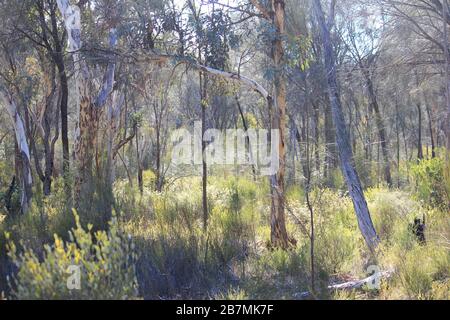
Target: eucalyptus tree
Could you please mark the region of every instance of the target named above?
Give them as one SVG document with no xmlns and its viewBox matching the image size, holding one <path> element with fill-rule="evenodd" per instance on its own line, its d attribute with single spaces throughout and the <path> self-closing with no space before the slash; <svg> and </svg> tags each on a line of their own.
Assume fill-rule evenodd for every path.
<svg viewBox="0 0 450 320">
<path fill-rule="evenodd" d="M 56 143 L 62 137 L 63 170 L 65 175 L 68 175 L 69 161 L 68 114 L 68 100 L 69 96 L 68 85 L 68 79 L 63 51 L 64 33 L 57 17 L 57 6 L 54 0 L 42 0 L 38 1 L 23 1 L 15 21 L 10 27 L 9 32 L 16 34 L 29 44 L 33 50 L 30 54 L 30 58 L 34 59 L 40 67 L 41 72 L 35 76 L 35 87 L 43 87 L 45 99 L 40 104 L 40 110 L 34 111 L 25 109 L 25 120 L 27 133 L 30 138 L 30 146 L 38 176 L 42 182 L 44 195 L 48 196 L 51 192 L 52 178 L 54 174 Z M 34 135 L 35 130 L 44 145 L 43 151 L 44 168 L 41 168 L 40 148 L 37 147 Z M 70 191 L 69 181 L 65 178 L 66 191 Z M 45 79 L 41 82 L 36 78 L 40 77 Z M 61 131 L 59 125 L 61 121 Z"/>
<path fill-rule="evenodd" d="M 15 161 L 16 175 L 10 187 L 14 187 L 14 182 L 18 180 L 21 190 L 20 207 L 21 213 L 26 213 L 30 207 L 32 198 L 33 176 L 32 178 L 31 155 L 24 115 L 27 110 L 31 93 L 26 90 L 31 88 L 28 74 L 19 67 L 25 65 L 27 56 L 31 52 L 22 38 L 11 32 L 12 27 L 16 24 L 17 15 L 7 2 L 0 2 L 0 7 L 4 15 L 1 22 L 2 30 L 0 37 L 1 44 L 0 59 L 0 101 L 2 106 L 6 111 L 11 121 L 14 132 L 15 140 Z"/>
<path fill-rule="evenodd" d="M 72 55 L 75 73 L 75 88 L 74 92 L 78 106 L 78 120 L 76 126 L 75 148 L 74 149 L 77 171 L 74 189 L 74 200 L 78 207 L 83 203 L 91 207 L 93 198 L 95 182 L 93 178 L 93 167 L 94 161 L 96 134 L 98 126 L 98 116 L 100 111 L 108 101 L 114 87 L 116 64 L 115 58 L 108 55 L 105 73 L 100 87 L 96 88 L 89 65 L 82 53 L 83 46 L 82 37 L 82 13 L 78 5 L 71 5 L 68 0 L 58 0 L 57 3 L 60 14 L 64 22 L 68 38 L 68 52 Z M 109 30 L 109 49 L 115 49 L 118 40 L 117 27 L 119 22 L 121 10 L 120 5 L 106 0 L 101 3 L 97 3 L 99 16 L 98 18 L 103 21 L 105 28 Z"/>
</svg>

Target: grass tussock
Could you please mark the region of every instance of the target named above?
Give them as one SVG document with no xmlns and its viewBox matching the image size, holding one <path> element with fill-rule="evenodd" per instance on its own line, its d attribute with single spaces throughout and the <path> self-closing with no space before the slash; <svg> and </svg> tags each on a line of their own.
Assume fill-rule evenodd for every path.
<svg viewBox="0 0 450 320">
<path fill-rule="evenodd" d="M 56 194 L 35 204 L 27 216 L 0 220 L 0 249 L 2 289 L 7 298 L 75 298 L 214 299 L 297 299 L 300 293 L 311 290 L 311 271 L 310 240 L 306 231 L 310 229 L 309 215 L 302 188 L 291 186 L 287 193 L 287 214 L 289 234 L 297 240 L 297 246 L 288 251 L 268 249 L 267 243 L 270 238 L 269 218 L 270 206 L 267 184 L 243 177 L 238 178 L 210 177 L 208 192 L 209 216 L 207 232 L 203 227 L 202 221 L 200 178 L 180 178 L 160 192 L 153 191 L 152 175 L 146 173 L 144 193 L 124 180 L 117 181 L 114 188 L 116 214 L 106 231 L 97 231 L 79 222 Z M 343 192 L 317 188 L 311 191 L 315 216 L 315 297 L 326 299 L 448 299 L 450 290 L 449 281 L 450 259 L 448 242 L 450 230 L 448 212 L 439 207 L 425 205 L 414 192 L 371 187 L 366 193 L 373 220 L 381 240 L 379 255 L 375 258 L 368 252 L 357 225 L 351 200 Z M 330 292 L 325 288 L 330 284 L 366 277 L 370 265 L 377 265 L 380 269 L 395 268 L 394 276 L 376 291 Z M 65 289 L 68 265 L 81 264 L 85 281 L 75 295 Z M 427 219 L 426 244 L 419 244 L 411 229 L 411 223 L 418 217 Z"/>
</svg>

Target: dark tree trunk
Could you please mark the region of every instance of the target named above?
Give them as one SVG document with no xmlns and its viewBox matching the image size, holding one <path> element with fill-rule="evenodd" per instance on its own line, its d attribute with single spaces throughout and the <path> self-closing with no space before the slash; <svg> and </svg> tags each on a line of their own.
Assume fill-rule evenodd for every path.
<svg viewBox="0 0 450 320">
<path fill-rule="evenodd" d="M 235 99 L 241 119 L 245 132 L 248 132 L 248 125 L 241 105 L 239 99 L 240 98 L 236 95 Z M 250 136 L 246 135 L 246 144 L 248 145 L 250 157 L 251 156 L 253 155 L 251 142 L 249 137 Z M 253 165 L 253 161 L 256 159 L 251 159 L 252 163 L 251 168 L 252 166 L 252 172 L 254 181 L 256 181 L 256 169 L 254 163 Z"/>
<path fill-rule="evenodd" d="M 136 142 L 136 149 L 137 165 L 137 169 L 138 187 L 141 195 L 142 195 L 144 190 L 143 183 L 143 170 L 141 160 L 139 142 L 139 135 L 137 131 L 135 136 Z"/>
<path fill-rule="evenodd" d="M 386 131 L 384 126 L 384 122 L 382 117 L 380 109 L 371 77 L 367 70 L 364 72 L 366 79 L 369 94 L 369 98 L 371 102 L 371 109 L 374 111 L 377 128 L 381 146 L 381 151 L 383 156 L 384 166 L 384 174 L 385 180 L 388 186 L 392 186 L 392 179 L 390 166 L 389 155 L 389 151 Z"/>
<path fill-rule="evenodd" d="M 200 72 L 200 96 L 202 128 L 201 127 L 202 151 L 202 197 L 203 219 L 203 226 L 205 231 L 207 230 L 209 213 L 208 212 L 207 186 L 207 177 L 208 179 L 207 165 L 205 152 L 207 145 L 203 138 L 205 134 L 206 130 L 206 123 L 207 91 L 207 80 L 206 76 Z"/>
<path fill-rule="evenodd" d="M 397 187 L 400 188 L 400 134 L 399 117 L 400 117 L 398 105 L 398 101 L 395 102 L 396 120 L 396 136 L 397 140 L 396 147 L 397 169 Z"/>
<path fill-rule="evenodd" d="M 67 177 L 69 173 L 70 165 L 70 152 L 69 145 L 68 122 L 68 99 L 69 95 L 68 82 L 65 66 L 63 47 L 63 38 L 59 36 L 56 14 L 57 7 L 52 5 L 50 9 L 50 15 L 52 27 L 51 32 L 55 46 L 55 50 L 52 56 L 58 70 L 60 86 L 61 88 L 61 98 L 59 108 L 60 108 L 61 126 L 61 135 L 63 155 L 63 171 L 66 191 L 70 190 L 70 186 Z"/>
<path fill-rule="evenodd" d="M 430 105 L 429 105 L 427 97 L 425 95 L 425 103 L 428 120 L 429 127 L 429 131 L 431 143 L 431 148 L 432 158 L 434 159 L 436 156 L 436 145 L 434 135 L 434 130 L 432 113 Z"/>
</svg>

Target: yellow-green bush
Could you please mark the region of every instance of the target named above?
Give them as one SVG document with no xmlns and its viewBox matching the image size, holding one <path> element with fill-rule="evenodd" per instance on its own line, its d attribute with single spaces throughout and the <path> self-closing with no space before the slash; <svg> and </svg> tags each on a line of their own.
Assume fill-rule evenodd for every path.
<svg viewBox="0 0 450 320">
<path fill-rule="evenodd" d="M 20 251 L 11 240 L 8 245 L 8 254 L 18 271 L 10 283 L 12 297 L 16 299 L 131 299 L 137 297 L 137 286 L 134 262 L 136 258 L 131 240 L 126 238 L 119 228 L 117 219 L 113 218 L 110 223 L 108 232 L 99 231 L 92 235 L 91 226 L 86 231 L 81 227 L 78 215 L 75 214 L 76 226 L 70 233 L 70 241 L 66 242 L 56 235 L 53 245 L 46 245 L 42 258 L 32 250 L 25 247 Z M 78 266 L 80 271 L 80 289 L 69 290 L 67 284 L 69 276 L 68 272 L 69 266 Z"/>
<path fill-rule="evenodd" d="M 450 175 L 448 171 L 450 171 L 450 167 L 446 165 L 444 158 L 438 157 L 433 159 L 423 159 L 417 164 L 412 166 L 412 173 L 416 183 L 416 192 L 417 198 L 423 201 L 427 206 L 440 208 L 443 210 L 450 210 Z"/>
<path fill-rule="evenodd" d="M 298 293 L 310 290 L 310 214 L 304 199 L 304 190 L 295 185 L 288 188 L 286 217 L 288 233 L 298 241 L 297 246 L 288 251 L 272 250 L 266 245 L 270 238 L 270 191 L 266 180 L 252 181 L 249 177 L 210 176 L 208 184 L 209 219 L 207 232 L 203 228 L 201 177 L 192 177 L 170 180 L 162 192 L 155 192 L 150 170 L 141 195 L 136 185 L 131 186 L 127 180 L 117 181 L 114 186 L 115 204 L 123 230 L 132 236 L 139 257 L 134 264 L 130 263 L 136 258 L 130 245 L 118 230 L 115 218 L 110 233 L 85 231 L 73 219 L 64 198 L 63 180 L 55 180 L 53 195 L 44 199 L 37 191 L 30 213 L 15 220 L 0 220 L 0 233 L 9 232 L 10 241 L 17 244 L 20 238 L 20 250 L 11 245 L 10 259 L 19 267 L 15 271 L 9 267 L 5 257 L 0 255 L 0 273 L 14 275 L 7 298 L 131 298 L 137 296 L 136 281 L 139 285 L 139 296 L 146 299 L 163 298 L 284 299 L 298 298 Z M 360 233 L 352 202 L 344 190 L 339 191 L 315 188 L 310 195 L 315 217 L 315 253 L 316 289 L 320 298 L 422 298 L 427 299 L 448 298 L 449 285 L 448 278 L 449 263 L 447 250 L 450 227 L 447 211 L 422 204 L 405 191 L 380 188 L 369 189 L 366 193 L 371 214 L 382 241 L 378 262 L 369 252 Z M 379 264 L 383 270 L 393 266 L 397 271 L 392 279 L 383 284 L 382 289 L 372 293 L 358 291 L 330 296 L 326 288 L 328 284 L 366 276 L 366 267 L 371 264 Z M 66 289 L 67 269 L 76 255 L 84 256 L 82 279 L 86 279 L 81 291 L 70 292 Z M 424 216 L 427 220 L 426 227 L 427 246 L 419 246 L 410 226 L 414 218 Z M 117 273 L 128 275 L 112 281 L 111 276 Z M 75 225 L 79 233 L 72 231 L 72 237 L 65 235 Z M 53 246 L 43 246 L 53 241 L 54 232 L 58 235 Z M 95 251 L 103 252 L 99 259 Z M 108 266 L 111 261 L 118 268 Z"/>
<path fill-rule="evenodd" d="M 396 230 L 401 230 L 403 224 L 405 226 L 413 222 L 415 217 L 419 217 L 422 218 L 423 212 L 418 203 L 411 199 L 409 195 L 402 191 L 376 188 L 367 190 L 366 194 L 369 208 L 376 230 L 382 241 L 391 241 L 391 238 Z"/>
</svg>

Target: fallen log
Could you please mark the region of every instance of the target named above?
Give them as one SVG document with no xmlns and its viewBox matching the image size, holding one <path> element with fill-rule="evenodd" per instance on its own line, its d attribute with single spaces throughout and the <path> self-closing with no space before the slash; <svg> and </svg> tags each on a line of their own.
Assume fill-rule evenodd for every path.
<svg viewBox="0 0 450 320">
<path fill-rule="evenodd" d="M 392 277 L 394 273 L 394 269 L 391 269 L 377 273 L 376 273 L 364 279 L 360 280 L 351 281 L 339 284 L 336 284 L 328 286 L 329 291 L 347 290 L 351 290 L 362 289 L 366 285 L 374 284 L 382 279 L 388 279 Z M 298 293 L 293 296 L 296 298 L 304 299 L 311 296 L 313 294 L 310 292 L 301 292 L 303 293 Z"/>
</svg>

